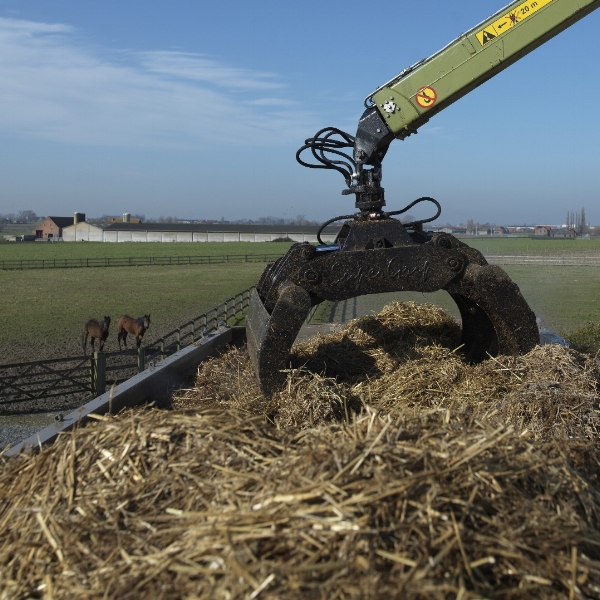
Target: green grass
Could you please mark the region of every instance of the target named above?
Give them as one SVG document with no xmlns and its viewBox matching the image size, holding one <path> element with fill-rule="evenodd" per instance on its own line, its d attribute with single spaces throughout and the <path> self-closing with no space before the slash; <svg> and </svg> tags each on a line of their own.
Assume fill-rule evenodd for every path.
<svg viewBox="0 0 600 600">
<path fill-rule="evenodd" d="M 23 260 L 42 259 L 136 257 L 157 256 L 196 256 L 239 255 L 284 254 L 292 243 L 285 242 L 181 242 L 171 243 L 149 242 L 123 243 L 78 242 L 74 243 L 0 243 L 0 260 Z M 545 253 L 560 254 L 600 254 L 600 239 L 571 239 L 527 238 L 469 237 L 461 238 L 463 242 L 485 254 Z"/>
<path fill-rule="evenodd" d="M 580 351 L 595 355 L 600 354 L 600 323 L 590 323 L 573 331 L 568 334 L 567 338 L 573 347 Z"/>
<path fill-rule="evenodd" d="M 541 326 L 551 330 L 564 337 L 569 338 L 572 331 L 600 323 L 600 270 L 593 267 L 549 266 L 504 266 L 504 270 L 516 282 L 529 305 L 541 320 Z M 360 315 L 379 312 L 383 306 L 394 299 L 436 304 L 454 317 L 460 317 L 457 307 L 449 296 L 444 290 L 432 293 L 400 292 L 364 296 L 359 298 L 357 310 Z M 315 314 L 314 322 L 328 321 L 330 310 L 330 303 L 324 303 Z"/>
<path fill-rule="evenodd" d="M 27 346 L 33 348 L 42 347 L 53 356 L 70 356 L 80 354 L 80 340 L 82 324 L 90 317 L 101 318 L 108 314 L 115 321 L 120 314 L 127 313 L 135 317 L 148 313 L 152 315 L 152 324 L 148 334 L 150 339 L 157 338 L 186 321 L 205 312 L 230 297 L 254 285 L 265 267 L 265 263 L 243 263 L 238 264 L 90 269 L 59 269 L 28 271 L 0 271 L 0 310 L 1 320 L 0 363 L 18 362 L 11 359 L 11 348 Z M 115 328 L 109 337 L 110 351 L 116 348 Z M 19 355 L 19 361 L 26 359 Z"/>
<path fill-rule="evenodd" d="M 600 323 L 600 269 L 593 267 L 548 266 L 544 267 L 516 266 L 502 267 L 519 286 L 523 295 L 542 322 L 542 326 L 547 328 L 562 336 L 568 336 L 569 332 L 584 326 L 591 322 Z"/>
<path fill-rule="evenodd" d="M 10 362 L 10 348 L 14 345 L 52 345 L 57 348 L 55 355 L 69 355 L 78 348 L 72 341 L 78 339 L 82 323 L 89 317 L 117 316 L 126 312 L 135 316 L 150 312 L 156 325 L 152 329 L 153 337 L 159 337 L 159 323 L 168 324 L 170 329 L 202 313 L 231 296 L 256 283 L 264 268 L 265 263 L 236 263 L 232 264 L 159 267 L 127 267 L 92 269 L 54 269 L 30 271 L 0 271 L 0 351 L 0 362 Z M 516 283 L 544 326 L 567 338 L 570 332 L 600 321 L 600 270 L 593 267 L 529 266 L 508 266 L 504 269 Z M 290 243 L 114 243 L 0 244 L 0 258 L 51 258 L 202 255 L 285 253 Z M 467 241 L 485 252 L 527 251 L 527 245 L 556 253 L 557 248 L 586 249 L 594 250 L 600 247 L 600 240 L 533 240 L 526 238 L 493 238 Z M 431 294 L 390 294 L 366 296 L 359 300 L 359 315 L 377 311 L 391 299 L 432 301 L 457 316 L 458 312 L 446 292 Z M 328 314 L 325 306 L 320 315 Z"/>
<path fill-rule="evenodd" d="M 185 256 L 258 255 L 271 254 L 284 254 L 292 243 L 286 242 L 185 242 L 163 243 L 158 242 L 120 243 L 86 242 L 58 243 L 6 243 L 0 244 L 0 260 L 18 260 L 84 258 L 102 258 Z"/>
<path fill-rule="evenodd" d="M 485 254 L 526 253 L 579 254 L 583 253 L 594 254 L 600 253 L 600 239 L 590 239 L 582 238 L 566 239 L 541 237 L 537 238 L 525 237 L 516 237 L 512 238 L 504 237 L 481 236 L 477 237 L 459 237 L 461 241 Z"/>
</svg>

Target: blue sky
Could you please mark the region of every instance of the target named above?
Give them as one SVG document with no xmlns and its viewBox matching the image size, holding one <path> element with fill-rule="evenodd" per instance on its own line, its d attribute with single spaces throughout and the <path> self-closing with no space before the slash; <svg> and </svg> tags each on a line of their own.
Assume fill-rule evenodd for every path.
<svg viewBox="0 0 600 600">
<path fill-rule="evenodd" d="M 316 130 L 333 125 L 354 134 L 365 96 L 407 66 L 431 54 L 505 5 L 506 0 L 437 0 L 375 4 L 352 0 L 254 1 L 207 2 L 115 0 L 0 0 L 0 214 L 30 209 L 41 215 L 144 213 L 148 218 L 171 215 L 183 218 L 231 219 L 269 216 L 292 218 L 299 214 L 318 221 L 354 211 L 353 197 L 340 195 L 345 183 L 337 172 L 305 169 L 295 162 L 295 152 Z M 384 184 L 389 210 L 399 209 L 423 194 L 438 198 L 443 210 L 439 222 L 564 223 L 567 211 L 586 209 L 587 220 L 600 225 L 600 119 L 597 100 L 600 90 L 600 10 L 584 19 L 432 119 L 416 136 L 393 143 L 384 162 Z"/>
</svg>

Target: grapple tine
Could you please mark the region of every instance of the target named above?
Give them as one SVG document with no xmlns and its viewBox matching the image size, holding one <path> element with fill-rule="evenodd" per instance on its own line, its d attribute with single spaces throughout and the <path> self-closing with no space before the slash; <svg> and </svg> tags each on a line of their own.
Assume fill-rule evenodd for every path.
<svg viewBox="0 0 600 600">
<path fill-rule="evenodd" d="M 517 355 L 528 353 L 539 341 L 539 333 L 535 315 L 528 305 L 517 286 L 499 266 L 471 264 L 465 270 L 463 277 L 454 281 L 446 288 L 456 303 L 461 314 L 463 351 L 467 359 L 473 362 L 479 362 L 487 358 L 488 354 L 494 356 L 498 354 Z"/>
<path fill-rule="evenodd" d="M 247 347 L 262 392 L 267 397 L 280 390 L 287 379 L 284 370 L 288 365 L 290 351 L 300 329 L 310 311 L 311 305 L 310 295 L 305 289 L 291 283 L 283 283 L 278 290 L 278 299 L 271 313 L 268 312 L 256 290 L 252 290 L 246 322 Z"/>
</svg>

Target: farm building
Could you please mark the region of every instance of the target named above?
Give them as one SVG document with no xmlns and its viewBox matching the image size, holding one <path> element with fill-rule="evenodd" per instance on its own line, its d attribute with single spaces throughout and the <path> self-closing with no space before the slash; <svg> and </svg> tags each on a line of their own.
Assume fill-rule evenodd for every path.
<svg viewBox="0 0 600 600">
<path fill-rule="evenodd" d="M 571 228 L 553 228 L 550 232 L 550 237 L 561 238 L 575 238 L 576 234 L 575 230 Z"/>
<path fill-rule="evenodd" d="M 35 238 L 48 240 L 59 239 L 63 237 L 63 232 L 64 228 L 71 226 L 78 221 L 85 221 L 85 215 L 81 213 L 75 213 L 74 217 L 67 217 L 49 216 L 36 226 L 36 229 L 31 232 L 37 237 Z"/>
<path fill-rule="evenodd" d="M 108 217 L 108 224 L 117 223 L 140 223 L 143 221 L 139 218 L 131 217 L 129 213 L 124 213 L 122 217 Z"/>
<path fill-rule="evenodd" d="M 197 223 L 193 224 L 185 223 L 135 223 L 120 222 L 111 224 L 102 230 L 86 223 L 79 222 L 76 237 L 70 233 L 76 226 L 69 228 L 64 237 L 65 241 L 82 240 L 112 242 L 233 242 L 237 241 L 248 242 L 263 242 L 289 238 L 295 241 L 317 243 L 317 233 L 319 228 L 315 226 L 285 225 L 281 226 L 263 225 L 217 224 Z M 326 227 L 321 236 L 322 240 L 327 243 L 333 242 L 340 228 L 335 226 Z M 86 230 L 83 225 L 89 227 L 89 237 L 86 239 Z"/>
<path fill-rule="evenodd" d="M 63 229 L 63 233 L 62 237 L 64 241 L 72 242 L 73 241 L 90 241 L 103 242 L 103 227 L 89 223 L 84 220 L 84 221 L 77 222 Z"/>
</svg>

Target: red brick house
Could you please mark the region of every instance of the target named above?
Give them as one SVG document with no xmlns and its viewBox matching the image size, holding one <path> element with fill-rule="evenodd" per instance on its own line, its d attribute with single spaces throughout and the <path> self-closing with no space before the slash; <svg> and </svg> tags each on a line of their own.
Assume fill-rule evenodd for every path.
<svg viewBox="0 0 600 600">
<path fill-rule="evenodd" d="M 74 224 L 74 217 L 62 217 L 50 216 L 37 225 L 36 229 L 31 232 L 35 235 L 37 239 L 53 239 L 62 238 L 62 232 L 63 228 L 70 226 Z"/>
<path fill-rule="evenodd" d="M 549 226 L 536 226 L 534 230 L 534 235 L 539 236 L 550 236 L 551 227 Z"/>
</svg>

